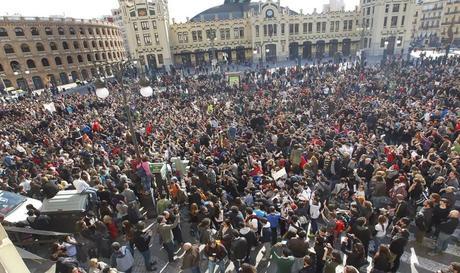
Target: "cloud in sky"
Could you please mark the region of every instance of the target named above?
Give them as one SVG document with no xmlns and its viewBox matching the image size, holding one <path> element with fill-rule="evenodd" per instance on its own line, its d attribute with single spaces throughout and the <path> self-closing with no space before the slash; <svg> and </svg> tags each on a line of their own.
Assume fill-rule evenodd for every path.
<svg viewBox="0 0 460 273">
<path fill-rule="evenodd" d="M 33 16 L 46 17 L 52 15 L 57 15 L 69 17 L 89 19 L 90 18 L 98 18 L 104 15 L 109 15 L 113 9 L 118 7 L 118 0 L 80 0 L 76 1 L 72 0 L 0 0 L 0 16 L 5 15 L 12 15 L 19 14 L 25 16 Z M 176 19 L 176 21 L 185 21 L 187 17 L 192 17 L 202 11 L 210 7 L 222 4 L 225 0 L 169 0 L 169 7 L 170 17 Z M 312 12 L 314 8 L 321 12 L 324 3 L 325 5 L 329 0 L 318 0 L 314 1 L 308 0 L 281 0 L 281 5 L 287 6 L 296 11 L 303 9 L 304 13 Z M 345 0 L 346 5 L 346 9 L 354 9 L 354 6 L 358 4 L 359 0 Z"/>
</svg>

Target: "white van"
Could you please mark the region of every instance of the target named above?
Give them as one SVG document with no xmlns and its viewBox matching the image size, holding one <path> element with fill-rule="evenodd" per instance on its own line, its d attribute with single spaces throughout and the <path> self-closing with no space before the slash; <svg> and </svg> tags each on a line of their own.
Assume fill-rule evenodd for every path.
<svg viewBox="0 0 460 273">
<path fill-rule="evenodd" d="M 26 206 L 30 204 L 34 206 L 36 209 L 40 210 L 42 206 L 42 202 L 38 200 L 31 198 L 25 197 L 21 195 L 14 193 L 0 190 L 0 213 L 5 215 L 5 221 L 12 223 L 16 223 L 18 222 L 25 221 L 27 217 L 27 211 Z"/>
</svg>

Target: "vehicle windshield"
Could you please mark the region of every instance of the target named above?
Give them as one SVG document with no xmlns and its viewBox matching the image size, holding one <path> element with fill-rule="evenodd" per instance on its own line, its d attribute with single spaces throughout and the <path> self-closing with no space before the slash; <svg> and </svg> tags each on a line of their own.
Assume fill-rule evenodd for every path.
<svg viewBox="0 0 460 273">
<path fill-rule="evenodd" d="M 27 200 L 26 199 L 26 198 L 20 195 L 8 192 L 2 191 L 0 191 L 0 213 L 6 215 L 7 215 L 22 203 Z"/>
</svg>

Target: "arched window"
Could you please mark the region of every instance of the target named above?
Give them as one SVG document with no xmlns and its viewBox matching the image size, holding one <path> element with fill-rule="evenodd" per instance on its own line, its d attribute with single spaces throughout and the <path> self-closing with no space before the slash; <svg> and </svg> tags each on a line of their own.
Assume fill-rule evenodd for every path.
<svg viewBox="0 0 460 273">
<path fill-rule="evenodd" d="M 102 34 L 105 35 L 106 35 L 106 29 L 104 27 L 102 30 Z"/>
<path fill-rule="evenodd" d="M 72 64 L 73 62 L 73 58 L 71 56 L 67 56 L 67 62 L 68 64 Z"/>
<path fill-rule="evenodd" d="M 65 33 L 64 28 L 60 27 L 58 29 L 58 34 L 61 35 L 65 35 Z"/>
<path fill-rule="evenodd" d="M 84 29 L 80 27 L 79 30 L 80 34 L 82 35 L 86 34 L 85 33 Z"/>
<path fill-rule="evenodd" d="M 38 36 L 39 35 L 39 31 L 38 28 L 34 27 L 33 28 L 32 26 L 31 31 L 32 36 Z"/>
<path fill-rule="evenodd" d="M 18 71 L 20 68 L 20 64 L 16 61 L 11 61 L 10 64 L 11 69 L 14 71 Z"/>
<path fill-rule="evenodd" d="M 68 44 L 65 40 L 62 44 L 64 50 L 68 50 L 69 48 Z"/>
<path fill-rule="evenodd" d="M 114 45 L 112 40 L 111 42 L 110 40 L 110 45 L 113 49 L 113 45 Z"/>
<path fill-rule="evenodd" d="M 7 37 L 8 35 L 8 34 L 5 28 L 0 28 L 0 37 Z"/>
<path fill-rule="evenodd" d="M 108 41 L 105 41 L 105 46 L 108 47 L 109 45 Z"/>
<path fill-rule="evenodd" d="M 108 57 L 108 59 L 112 59 L 112 55 L 109 51 L 107 55 Z"/>
<path fill-rule="evenodd" d="M 79 47 L 79 45 L 78 41 L 74 41 L 73 43 L 73 47 L 76 49 L 80 48 Z"/>
<path fill-rule="evenodd" d="M 100 60 L 100 56 L 99 53 L 96 53 L 95 56 L 96 61 L 99 61 Z"/>
<path fill-rule="evenodd" d="M 7 45 L 4 45 L 4 48 L 5 54 L 11 54 L 15 52 L 13 47 L 9 44 L 5 44 Z"/>
<path fill-rule="evenodd" d="M 46 27 L 45 30 L 46 35 L 53 35 L 53 32 L 51 28 L 50 27 Z"/>
<path fill-rule="evenodd" d="M 62 65 L 62 61 L 60 57 L 56 57 L 55 60 L 56 65 Z"/>
<path fill-rule="evenodd" d="M 57 50 L 58 48 L 57 49 L 57 44 L 54 42 L 50 42 L 50 45 L 49 43 L 51 50 Z"/>
<path fill-rule="evenodd" d="M 91 62 L 92 60 L 92 58 L 90 54 L 87 54 L 87 58 L 88 62 Z"/>
<path fill-rule="evenodd" d="M 26 63 L 28 68 L 36 68 L 35 62 L 33 60 L 29 59 Z"/>
<path fill-rule="evenodd" d="M 30 52 L 30 47 L 26 44 L 21 44 L 21 48 L 22 52 Z"/>
<path fill-rule="evenodd" d="M 45 49 L 42 43 L 37 43 L 36 46 L 37 51 L 44 51 Z"/>
<path fill-rule="evenodd" d="M 43 58 L 41 61 L 43 67 L 44 66 L 45 67 L 50 66 L 49 62 L 47 58 Z"/>
<path fill-rule="evenodd" d="M 96 28 L 96 34 L 99 35 L 100 35 L 100 29 L 98 28 Z"/>
<path fill-rule="evenodd" d="M 74 28 L 72 27 L 70 27 L 69 30 L 70 35 L 75 35 L 76 33 Z"/>
<path fill-rule="evenodd" d="M 99 41 L 99 47 L 103 48 L 101 47 L 103 47 L 103 42 L 101 41 Z"/>
<path fill-rule="evenodd" d="M 92 34 L 93 36 L 94 32 L 92 28 L 88 28 L 88 32 L 91 36 Z"/>
<path fill-rule="evenodd" d="M 77 58 L 78 62 L 81 63 L 83 62 L 83 57 L 80 55 L 78 55 Z"/>
<path fill-rule="evenodd" d="M 87 41 L 83 41 L 83 46 L 84 48 L 88 48 L 88 42 Z"/>
<path fill-rule="evenodd" d="M 18 27 L 14 29 L 16 36 L 23 36 L 25 35 L 23 29 Z"/>
<path fill-rule="evenodd" d="M 104 53 L 102 53 L 102 59 L 106 60 L 104 59 L 106 59 L 106 54 Z"/>
<path fill-rule="evenodd" d="M 1 63 L 0 66 L 0 72 L 3 72 L 4 70 L 4 69 L 3 67 Z"/>
<path fill-rule="evenodd" d="M 97 48 L 97 43 L 94 41 L 92 41 L 92 46 L 93 48 Z"/>
</svg>

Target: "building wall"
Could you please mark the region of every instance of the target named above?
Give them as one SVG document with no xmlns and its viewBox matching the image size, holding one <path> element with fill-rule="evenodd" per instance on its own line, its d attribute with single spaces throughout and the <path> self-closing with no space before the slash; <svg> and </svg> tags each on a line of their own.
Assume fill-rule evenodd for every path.
<svg viewBox="0 0 460 273">
<path fill-rule="evenodd" d="M 169 40 L 169 16 L 167 0 L 119 0 L 121 14 L 126 31 L 129 51 L 131 57 L 140 61 L 142 69 L 146 67 L 156 68 L 172 64 Z"/>
<path fill-rule="evenodd" d="M 359 30 L 363 33 L 364 38 L 363 45 L 364 50 L 368 56 L 379 56 L 401 54 L 407 54 L 411 43 L 411 32 L 413 20 L 416 10 L 415 2 L 408 0 L 361 0 L 360 7 L 361 26 Z"/>
<path fill-rule="evenodd" d="M 296 14 L 281 6 L 279 1 L 269 1 L 261 2 L 258 7 L 247 12 L 243 18 L 208 21 L 190 21 L 183 23 L 173 23 L 170 28 L 170 35 L 171 51 L 174 57 L 174 63 L 186 65 L 196 65 L 204 62 L 209 63 L 213 56 L 219 61 L 229 60 L 233 63 L 240 63 L 249 61 L 256 62 L 316 59 L 320 58 L 333 57 L 340 53 L 344 56 L 353 56 L 359 48 L 360 37 L 356 31 L 358 12 L 354 11 L 341 11 L 307 14 Z M 216 33 L 215 39 L 209 39 L 208 33 Z M 317 23 L 320 23 L 320 29 L 317 31 Z"/>
<path fill-rule="evenodd" d="M 447 0 L 443 6 L 440 30 L 441 28 L 441 44 L 444 44 L 450 42 L 456 47 L 460 47 L 460 0 Z M 449 28 L 451 28 L 452 34 L 451 39 L 449 36 Z"/>
<path fill-rule="evenodd" d="M 98 70 L 104 75 L 111 73 L 109 64 L 121 61 L 126 55 L 119 30 L 114 24 L 103 21 L 93 20 L 81 20 L 69 18 L 0 17 L 0 86 L 4 82 L 6 87 L 16 87 L 28 89 L 41 89 L 50 84 L 60 85 L 69 83 L 79 79 L 88 79 L 98 75 Z"/>
</svg>

